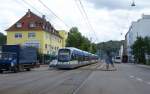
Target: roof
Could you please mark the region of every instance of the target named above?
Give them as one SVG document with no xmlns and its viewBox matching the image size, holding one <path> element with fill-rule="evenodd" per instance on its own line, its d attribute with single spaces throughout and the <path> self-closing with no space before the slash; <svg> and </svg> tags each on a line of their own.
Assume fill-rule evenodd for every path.
<svg viewBox="0 0 150 94">
<path fill-rule="evenodd" d="M 84 51 L 74 47 L 63 47 L 65 48 L 61 48 L 58 50 L 64 49 L 68 49 L 72 51 L 75 51 L 73 50 L 78 51 L 85 54 L 96 56 L 96 55 L 86 51 Z"/>
<path fill-rule="evenodd" d="M 37 31 L 46 31 L 58 36 L 61 38 L 62 38 L 59 34 L 59 32 L 52 26 L 50 22 L 45 19 L 45 15 L 44 15 L 41 17 L 37 15 L 30 11 L 30 9 L 28 9 L 28 12 L 20 19 L 14 24 L 5 31 L 11 32 L 16 31 L 34 31 L 32 30 Z M 32 22 L 35 26 L 36 27 L 31 27 L 29 26 Z M 17 25 L 18 23 L 22 25 L 19 29 L 17 26 Z"/>
</svg>

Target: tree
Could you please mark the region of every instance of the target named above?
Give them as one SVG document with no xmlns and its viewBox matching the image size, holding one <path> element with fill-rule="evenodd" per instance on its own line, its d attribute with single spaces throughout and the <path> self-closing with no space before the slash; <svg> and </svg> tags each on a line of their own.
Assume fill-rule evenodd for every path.
<svg viewBox="0 0 150 94">
<path fill-rule="evenodd" d="M 132 54 L 133 54 L 135 59 L 137 63 L 141 63 L 145 64 L 145 57 L 146 47 L 146 43 L 144 39 L 144 38 L 141 37 L 137 37 L 137 39 L 134 43 L 131 48 L 132 48 Z"/>
<path fill-rule="evenodd" d="M 92 43 L 91 42 L 88 38 L 82 35 L 79 31 L 77 27 L 72 27 L 69 32 L 68 35 L 66 46 L 69 47 L 73 47 L 86 51 L 94 53 L 96 52 L 96 45 Z"/>
<path fill-rule="evenodd" d="M 0 31 L 0 45 L 2 45 L 6 44 L 6 36 L 2 33 Z"/>
<path fill-rule="evenodd" d="M 145 46 L 145 52 L 148 54 L 150 54 L 150 37 L 146 37 L 144 38 Z"/>
<path fill-rule="evenodd" d="M 73 47 L 80 48 L 82 40 L 82 36 L 80 32 L 79 32 L 77 27 L 73 27 L 69 30 L 71 31 L 68 33 L 67 43 L 66 46 L 69 47 Z"/>
<path fill-rule="evenodd" d="M 81 46 L 79 48 L 86 51 L 90 51 L 91 49 L 90 50 L 91 44 L 91 43 L 89 39 L 83 36 L 82 37 Z"/>
</svg>

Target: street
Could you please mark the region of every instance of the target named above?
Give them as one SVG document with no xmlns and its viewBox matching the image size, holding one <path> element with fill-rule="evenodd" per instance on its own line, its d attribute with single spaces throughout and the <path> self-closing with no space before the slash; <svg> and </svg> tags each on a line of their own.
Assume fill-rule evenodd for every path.
<svg viewBox="0 0 150 94">
<path fill-rule="evenodd" d="M 64 70 L 52 69 L 48 69 L 48 66 L 42 66 L 39 68 L 33 69 L 32 71 L 26 72 L 28 71 L 16 73 L 8 73 L 0 74 L 0 94 L 142 94 L 149 93 L 150 91 L 150 69 L 131 64 L 116 64 L 117 71 L 102 71 L 98 68 L 101 67 L 101 63 L 96 63 L 98 64 L 94 64 L 76 69 L 72 70 Z"/>
</svg>

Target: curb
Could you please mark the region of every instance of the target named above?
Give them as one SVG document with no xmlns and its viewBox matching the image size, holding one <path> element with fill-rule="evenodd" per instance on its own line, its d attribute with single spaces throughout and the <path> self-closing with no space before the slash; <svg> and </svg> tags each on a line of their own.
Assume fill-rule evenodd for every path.
<svg viewBox="0 0 150 94">
<path fill-rule="evenodd" d="M 136 66 L 145 68 L 150 69 L 150 66 L 146 65 L 136 65 Z"/>
</svg>

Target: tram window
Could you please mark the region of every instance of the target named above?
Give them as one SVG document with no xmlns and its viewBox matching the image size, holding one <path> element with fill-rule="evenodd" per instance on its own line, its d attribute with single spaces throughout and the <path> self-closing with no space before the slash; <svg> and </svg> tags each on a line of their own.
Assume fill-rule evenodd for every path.
<svg viewBox="0 0 150 94">
<path fill-rule="evenodd" d="M 75 54 L 73 54 L 71 55 L 72 59 L 73 60 L 77 59 L 76 58 Z"/>
<path fill-rule="evenodd" d="M 75 54 L 75 59 L 78 60 L 78 54 Z"/>
</svg>

